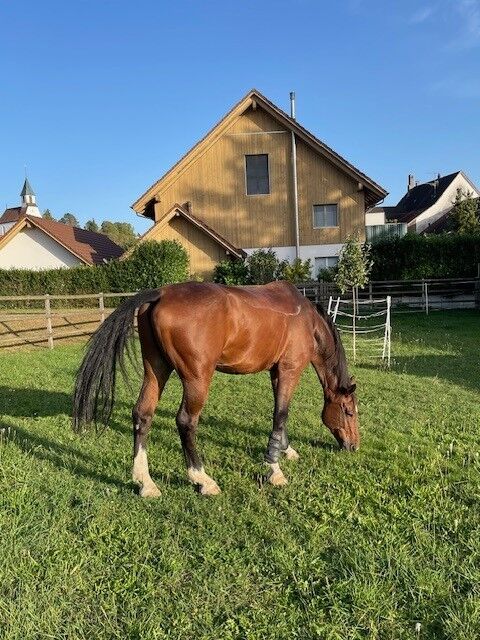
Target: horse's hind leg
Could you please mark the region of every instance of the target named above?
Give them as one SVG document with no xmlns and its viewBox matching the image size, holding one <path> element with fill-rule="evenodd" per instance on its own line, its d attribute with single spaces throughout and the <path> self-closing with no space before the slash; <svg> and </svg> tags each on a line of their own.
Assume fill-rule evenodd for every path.
<svg viewBox="0 0 480 640">
<path fill-rule="evenodd" d="M 200 457 L 196 449 L 196 434 L 200 413 L 206 401 L 211 375 L 207 379 L 197 378 L 183 381 L 184 392 L 182 402 L 176 420 L 187 468 L 187 474 L 190 481 L 199 487 L 200 492 L 204 495 L 216 495 L 220 493 L 220 488 L 212 478 L 206 474 Z"/>
<path fill-rule="evenodd" d="M 144 377 L 142 387 L 136 404 L 132 412 L 134 447 L 134 454 L 132 476 L 133 481 L 140 486 L 140 496 L 145 497 L 156 497 L 160 495 L 160 491 L 150 476 L 146 448 L 146 442 L 155 410 L 160 396 L 171 373 L 172 369 L 163 358 L 153 337 L 149 323 L 148 310 L 140 309 L 138 319 L 138 325 L 141 344 L 144 369 Z"/>
</svg>

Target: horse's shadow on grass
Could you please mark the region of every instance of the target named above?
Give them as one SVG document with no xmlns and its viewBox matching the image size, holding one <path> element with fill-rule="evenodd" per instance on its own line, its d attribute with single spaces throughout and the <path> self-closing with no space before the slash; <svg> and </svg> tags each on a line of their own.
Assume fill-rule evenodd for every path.
<svg viewBox="0 0 480 640">
<path fill-rule="evenodd" d="M 17 425 L 10 425 L 4 421 L 0 421 L 0 427 L 1 437 L 5 442 L 9 442 L 26 454 L 32 456 L 38 460 L 49 462 L 60 470 L 65 470 L 85 478 L 122 489 L 130 489 L 132 484 L 110 476 L 92 468 L 96 460 L 76 447 L 55 441 L 31 432 Z"/>
<path fill-rule="evenodd" d="M 107 485 L 132 492 L 134 488 L 133 482 L 110 476 L 101 470 L 101 459 L 84 451 L 79 447 L 50 438 L 15 424 L 7 422 L 9 418 L 50 417 L 71 414 L 72 401 L 71 393 L 22 388 L 0 387 L 0 415 L 4 415 L 4 420 L 0 420 L 0 440 L 9 441 L 26 454 L 39 460 L 48 462 L 61 471 L 65 470 L 76 475 Z M 238 420 L 234 421 L 226 416 L 205 412 L 199 424 L 200 450 L 204 442 L 221 449 L 239 452 L 239 431 L 241 435 L 242 445 L 248 447 L 248 455 L 262 460 L 271 428 L 271 418 L 266 419 L 264 423 Z M 168 456 L 181 456 L 180 443 L 175 424 L 176 409 L 171 409 L 158 405 L 154 423 L 149 440 L 151 447 L 161 447 Z M 130 419 L 120 419 L 113 414 L 108 428 L 122 436 L 131 436 L 132 428 Z M 320 440 L 306 437 L 293 433 L 292 442 L 321 448 L 327 451 L 333 451 L 334 445 Z M 163 482 L 172 485 L 184 485 L 184 480 L 175 474 L 169 474 L 168 479 L 164 477 Z M 133 404 L 125 400 L 121 400 L 116 403 L 123 409 L 128 407 L 128 415 Z M 97 437 L 101 441 L 102 433 Z"/>
</svg>

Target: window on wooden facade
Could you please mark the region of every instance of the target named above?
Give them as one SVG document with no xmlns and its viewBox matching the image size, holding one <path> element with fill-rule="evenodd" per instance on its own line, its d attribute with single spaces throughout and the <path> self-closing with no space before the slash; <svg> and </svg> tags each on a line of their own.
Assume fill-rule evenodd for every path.
<svg viewBox="0 0 480 640">
<path fill-rule="evenodd" d="M 245 155 L 246 179 L 246 191 L 247 195 L 255 195 L 270 194 L 269 179 L 268 154 L 257 154 L 255 155 Z"/>
<path fill-rule="evenodd" d="M 338 227 L 338 208 L 336 204 L 321 204 L 313 206 L 313 228 L 334 227 Z"/>
<path fill-rule="evenodd" d="M 315 257 L 315 275 L 319 276 L 318 275 L 320 270 L 333 267 L 337 265 L 338 261 L 338 256 L 326 256 L 324 257 Z"/>
</svg>

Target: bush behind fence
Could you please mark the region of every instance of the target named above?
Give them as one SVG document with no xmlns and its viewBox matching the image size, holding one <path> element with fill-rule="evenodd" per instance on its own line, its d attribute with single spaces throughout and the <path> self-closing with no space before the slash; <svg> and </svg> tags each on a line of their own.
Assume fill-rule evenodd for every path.
<svg viewBox="0 0 480 640">
<path fill-rule="evenodd" d="M 144 242 L 139 244 L 129 257 L 123 260 L 113 261 L 103 266 L 80 266 L 66 269 L 54 269 L 37 271 L 29 270 L 0 270 L 0 296 L 64 295 L 95 294 L 99 292 L 111 293 L 156 288 L 166 284 L 188 280 L 188 256 L 184 248 L 176 241 L 165 240 L 161 242 Z M 56 306 L 71 307 L 98 306 L 98 300 L 88 300 L 56 300 Z M 26 308 L 38 308 L 44 306 L 42 301 L 32 300 L 23 302 Z M 19 305 L 13 301 L 0 301 L 2 308 L 12 308 Z M 116 306 L 120 300 L 116 298 L 109 298 L 109 306 Z"/>
</svg>

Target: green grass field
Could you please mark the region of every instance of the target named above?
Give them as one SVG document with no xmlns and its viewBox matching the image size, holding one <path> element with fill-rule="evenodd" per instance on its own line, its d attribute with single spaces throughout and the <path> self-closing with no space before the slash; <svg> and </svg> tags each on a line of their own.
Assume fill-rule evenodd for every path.
<svg viewBox="0 0 480 640">
<path fill-rule="evenodd" d="M 155 500 L 142 502 L 130 480 L 131 454 L 130 413 L 139 385 L 135 375 L 131 391 L 121 385 L 110 430 L 103 435 L 74 436 L 69 419 L 72 380 L 82 352 L 80 345 L 0 355 L 0 636 L 2 640 L 57 639 L 295 639 L 473 640 L 480 638 L 480 355 L 480 314 L 467 311 L 393 317 L 393 368 L 389 373 L 371 365 L 352 368 L 358 380 L 362 446 L 357 454 L 341 453 L 319 418 L 323 395 L 312 371 L 306 372 L 294 399 L 289 420 L 291 443 L 301 454 L 301 461 L 282 463 L 290 484 L 281 490 L 262 483 L 262 457 L 270 428 L 272 401 L 267 374 L 243 377 L 216 375 L 200 425 L 199 440 L 207 469 L 224 491 L 218 498 L 202 498 L 187 483 L 174 417 L 180 398 L 180 381 L 172 376 L 156 415 L 149 451 L 152 474 L 163 494 Z"/>
</svg>

